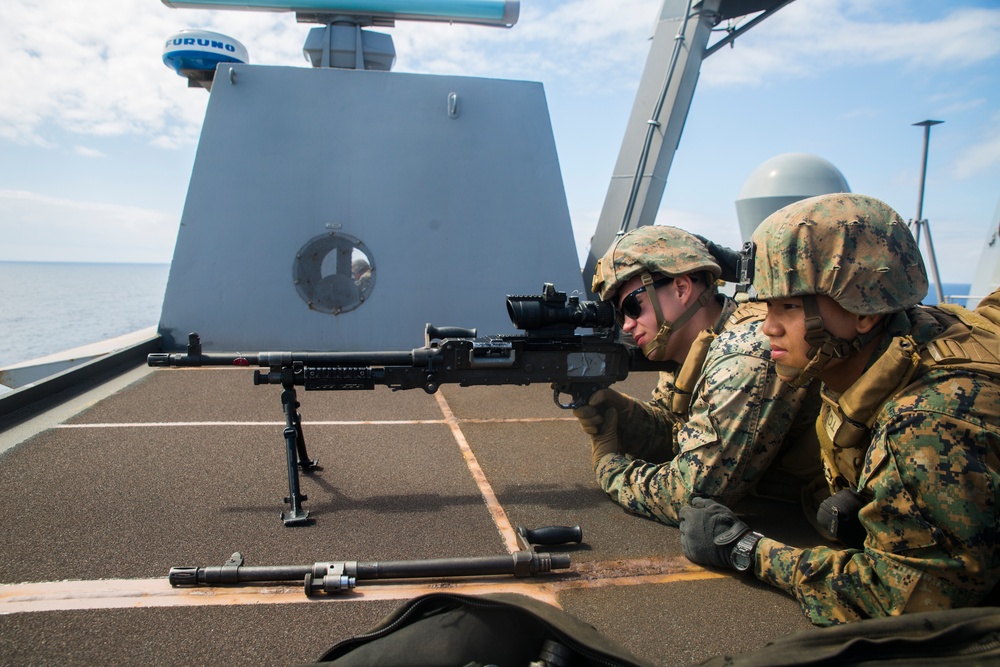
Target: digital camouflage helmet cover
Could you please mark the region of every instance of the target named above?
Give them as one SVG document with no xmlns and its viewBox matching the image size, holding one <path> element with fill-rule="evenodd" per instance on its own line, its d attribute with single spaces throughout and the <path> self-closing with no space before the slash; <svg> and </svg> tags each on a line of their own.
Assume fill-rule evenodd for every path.
<svg viewBox="0 0 1000 667">
<path fill-rule="evenodd" d="M 654 225 L 637 228 L 619 237 L 597 264 L 591 290 L 603 300 L 612 300 L 621 286 L 631 278 L 644 272 L 672 277 L 703 271 L 711 272 L 714 281 L 721 275 L 721 268 L 704 243 L 694 235 L 675 227 Z"/>
<path fill-rule="evenodd" d="M 694 235 L 675 227 L 652 225 L 635 229 L 617 238 L 613 245 L 597 263 L 591 290 L 604 301 L 613 301 L 622 285 L 636 276 L 640 276 L 646 290 L 652 294 L 657 276 L 672 278 L 694 273 L 708 273 L 707 287 L 683 314 L 672 322 L 665 321 L 658 300 L 650 297 L 659 332 L 641 348 L 646 357 L 655 358 L 657 350 L 664 346 L 671 332 L 677 329 L 706 304 L 715 292 L 714 282 L 721 276 L 722 270 L 704 242 Z"/>
<path fill-rule="evenodd" d="M 926 271 L 915 239 L 897 212 L 880 200 L 864 195 L 849 193 L 833 193 L 805 199 L 786 206 L 765 219 L 755 231 L 751 243 L 755 252 L 753 286 L 760 300 L 802 297 L 810 361 L 791 383 L 802 386 L 820 373 L 831 358 L 844 358 L 861 349 L 881 331 L 881 325 L 851 340 L 837 338 L 824 328 L 815 296 L 827 296 L 848 312 L 858 315 L 889 315 L 919 304 L 928 291 Z"/>
<path fill-rule="evenodd" d="M 862 315 L 888 314 L 904 310 L 919 303 L 927 295 L 928 283 L 923 261 L 915 240 L 900 215 L 884 202 L 869 196 L 849 193 L 833 193 L 805 199 L 786 206 L 765 219 L 753 234 L 752 240 L 756 248 L 754 287 L 761 300 L 809 295 L 827 295 L 849 312 Z"/>
</svg>

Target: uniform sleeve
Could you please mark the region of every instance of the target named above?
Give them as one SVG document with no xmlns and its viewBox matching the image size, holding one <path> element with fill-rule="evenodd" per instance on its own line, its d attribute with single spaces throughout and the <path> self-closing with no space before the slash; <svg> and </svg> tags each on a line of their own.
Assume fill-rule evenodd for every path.
<svg viewBox="0 0 1000 667">
<path fill-rule="evenodd" d="M 775 458 L 805 396 L 806 390 L 792 388 L 778 379 L 771 363 L 766 339 L 760 332 L 761 322 L 753 322 L 724 332 L 712 343 L 703 371 L 696 385 L 689 418 L 676 434 L 677 456 L 663 463 L 654 463 L 622 454 L 606 456 L 597 466 L 597 478 L 602 488 L 625 510 L 677 526 L 679 512 L 695 495 L 712 497 L 727 505 L 734 503 L 749 490 Z"/>
<path fill-rule="evenodd" d="M 679 421 L 679 417 L 667 408 L 664 396 L 675 377 L 675 372 L 664 371 L 660 373 L 658 385 L 653 392 L 652 398 L 649 402 L 636 401 L 629 419 L 619 425 L 620 452 L 635 459 L 658 463 L 671 459 L 674 455 L 674 424 Z"/>
<path fill-rule="evenodd" d="M 796 597 L 813 624 L 826 625 L 868 618 L 973 605 L 983 600 L 1000 578 L 1000 558 L 996 555 L 998 492 L 997 453 L 1000 449 L 997 414 L 1000 397 L 995 390 L 984 396 L 967 378 L 936 384 L 934 391 L 892 403 L 875 431 L 859 484 L 864 497 L 871 498 L 858 515 L 868 534 L 863 550 L 796 549 L 771 540 L 762 540 L 758 548 L 756 575 Z M 952 407 L 941 410 L 935 409 L 934 402 Z M 970 408 L 985 399 L 993 404 Z M 946 391 L 952 398 L 940 400 Z"/>
</svg>

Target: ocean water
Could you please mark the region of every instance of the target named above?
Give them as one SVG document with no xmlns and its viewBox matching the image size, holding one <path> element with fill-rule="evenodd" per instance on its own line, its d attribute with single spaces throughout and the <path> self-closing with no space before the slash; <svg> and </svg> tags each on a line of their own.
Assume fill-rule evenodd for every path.
<svg viewBox="0 0 1000 667">
<path fill-rule="evenodd" d="M 0 367 L 6 366 L 147 328 L 158 323 L 169 270 L 168 264 L 113 264 L 22 262 L 0 262 Z"/>
<path fill-rule="evenodd" d="M 944 296 L 953 303 L 962 306 L 967 306 L 966 300 L 957 297 L 970 295 L 971 283 L 942 283 L 942 291 Z M 935 285 L 930 284 L 927 297 L 922 301 L 926 305 L 936 305 L 938 301 Z"/>
<path fill-rule="evenodd" d="M 169 270 L 167 264 L 109 264 L 18 262 L 0 262 L 0 368 L 153 326 L 158 323 Z M 969 294 L 970 284 L 943 283 L 944 293 L 949 296 Z M 932 285 L 925 303 L 932 304 L 938 302 Z"/>
</svg>

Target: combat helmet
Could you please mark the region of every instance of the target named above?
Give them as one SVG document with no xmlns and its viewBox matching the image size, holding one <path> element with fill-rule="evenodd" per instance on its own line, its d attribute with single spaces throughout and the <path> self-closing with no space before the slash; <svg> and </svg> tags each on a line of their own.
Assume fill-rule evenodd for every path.
<svg viewBox="0 0 1000 667">
<path fill-rule="evenodd" d="M 676 227 L 653 225 L 640 227 L 618 237 L 613 245 L 597 263 L 591 290 L 603 300 L 612 300 L 619 288 L 634 276 L 644 272 L 672 277 L 708 270 L 716 280 L 721 276 L 721 268 L 706 246 L 698 237 Z"/>
<path fill-rule="evenodd" d="M 696 236 L 676 227 L 652 225 L 640 227 L 618 237 L 606 253 L 597 263 L 591 290 L 604 301 L 613 300 L 621 286 L 635 276 L 641 276 L 644 288 L 651 291 L 658 277 L 674 278 L 691 273 L 710 273 L 709 286 L 693 304 L 674 322 L 665 321 L 657 299 L 650 299 L 656 318 L 658 332 L 641 350 L 648 357 L 664 345 L 672 330 L 676 330 L 708 302 L 715 291 L 715 282 L 721 275 L 722 269 L 705 244 Z"/>
<path fill-rule="evenodd" d="M 845 357 L 862 347 L 878 333 L 878 328 L 851 341 L 835 338 L 822 326 L 815 295 L 829 296 L 848 312 L 859 315 L 888 315 L 916 305 L 927 295 L 928 283 L 925 268 L 915 240 L 899 214 L 884 202 L 869 196 L 850 193 L 832 193 L 800 200 L 777 211 L 764 220 L 753 234 L 752 241 L 755 251 L 753 285 L 760 300 L 802 296 L 807 326 L 806 338 L 810 345 L 811 362 L 795 382 L 804 385 L 833 357 Z"/>
</svg>

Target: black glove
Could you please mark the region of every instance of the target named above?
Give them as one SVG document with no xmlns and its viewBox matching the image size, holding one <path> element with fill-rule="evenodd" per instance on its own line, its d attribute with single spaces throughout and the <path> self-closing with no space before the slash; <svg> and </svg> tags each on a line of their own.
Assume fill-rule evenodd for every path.
<svg viewBox="0 0 1000 667">
<path fill-rule="evenodd" d="M 698 564 L 743 571 L 753 564 L 753 553 L 760 536 L 755 533 L 728 508 L 716 501 L 706 498 L 692 498 L 690 505 L 680 510 L 680 528 L 682 552 L 690 560 Z M 750 536 L 743 557 L 734 561 L 734 549 L 744 536 Z"/>
<path fill-rule="evenodd" d="M 826 538 L 838 541 L 850 548 L 859 549 L 863 548 L 867 533 L 859 518 L 859 512 L 866 503 L 860 494 L 850 489 L 844 489 L 823 501 L 820 505 L 816 516 L 818 524 L 826 533 Z"/>
<path fill-rule="evenodd" d="M 717 244 L 700 235 L 693 235 L 705 244 L 709 252 L 716 260 L 721 268 L 721 279 L 727 282 L 735 283 L 739 282 L 739 274 L 741 255 L 739 252 Z"/>
</svg>

